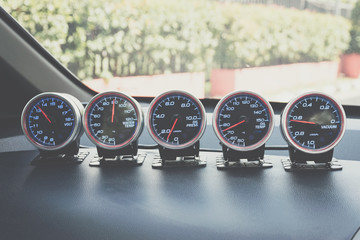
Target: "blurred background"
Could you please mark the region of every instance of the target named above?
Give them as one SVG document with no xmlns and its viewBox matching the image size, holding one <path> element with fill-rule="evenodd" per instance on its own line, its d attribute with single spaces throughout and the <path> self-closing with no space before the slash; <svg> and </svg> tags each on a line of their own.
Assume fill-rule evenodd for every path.
<svg viewBox="0 0 360 240">
<path fill-rule="evenodd" d="M 234 90 L 250 90 L 261 94 L 269 100 L 286 102 L 297 95 L 306 91 L 317 90 L 330 94 L 344 104 L 360 105 L 360 1 L 352 0 L 199 0 L 113 0 L 99 1 L 95 0 L 59 1 L 27 0 L 0 0 L 0 5 L 34 36 L 50 53 L 69 69 L 85 84 L 96 91 L 117 90 L 136 96 L 155 96 L 167 90 L 179 89 L 191 92 L 200 98 L 219 98 Z"/>
</svg>

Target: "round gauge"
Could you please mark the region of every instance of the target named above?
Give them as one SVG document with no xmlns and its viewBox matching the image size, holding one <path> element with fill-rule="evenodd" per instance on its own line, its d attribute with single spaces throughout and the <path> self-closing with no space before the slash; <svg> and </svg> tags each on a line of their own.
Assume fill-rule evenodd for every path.
<svg viewBox="0 0 360 240">
<path fill-rule="evenodd" d="M 273 110 L 270 104 L 263 98 L 259 95 L 252 92 L 244 91 L 238 91 L 229 94 L 220 100 L 214 111 L 213 118 L 213 127 L 216 134 L 222 144 L 232 149 L 240 151 L 248 151 L 256 149 L 262 146 L 269 139 L 274 127 L 273 115 Z"/>
<path fill-rule="evenodd" d="M 151 102 L 148 113 L 147 126 L 150 134 L 155 141 L 162 146 L 171 149 L 181 149 L 192 146 L 194 144 L 199 140 L 205 130 L 206 122 L 206 117 L 204 108 L 201 102 L 195 97 L 188 93 L 181 91 L 171 91 L 164 93 L 157 97 Z"/>
<path fill-rule="evenodd" d="M 42 93 L 31 99 L 26 105 L 22 113 L 21 120 L 22 128 L 25 135 L 31 143 L 40 149 L 49 151 L 61 149 L 67 146 L 74 141 L 79 138 L 82 132 L 81 121 L 81 116 L 83 108 L 80 102 L 75 98 L 67 94 L 59 93 Z"/>
<path fill-rule="evenodd" d="M 107 149 L 120 149 L 137 140 L 141 133 L 143 128 L 143 115 L 139 103 L 131 97 L 122 93 L 114 91 L 109 91 L 98 94 L 91 99 L 85 109 L 84 119 L 83 117 L 85 131 L 90 140 L 98 146 Z"/>
<path fill-rule="evenodd" d="M 286 105 L 281 117 L 281 129 L 284 137 L 290 145 L 306 153 L 323 153 L 329 151 L 337 145 L 341 139 L 345 131 L 345 125 L 346 117 L 342 106 L 329 96 L 322 93 L 313 92 L 304 94 L 294 99 Z"/>
</svg>

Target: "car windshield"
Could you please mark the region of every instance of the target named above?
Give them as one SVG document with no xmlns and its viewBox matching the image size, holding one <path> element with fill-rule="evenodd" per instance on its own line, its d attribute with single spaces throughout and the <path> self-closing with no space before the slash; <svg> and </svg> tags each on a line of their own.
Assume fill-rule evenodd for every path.
<svg viewBox="0 0 360 240">
<path fill-rule="evenodd" d="M 330 94 L 344 104 L 360 105 L 360 56 L 360 2 L 355 0 L 226 0 L 113 0 L 99 1 L 95 0 L 59 1 L 25 0 L 0 0 L 0 5 L 26 29 L 57 59 L 80 79 L 86 85 L 95 91 L 116 90 L 135 96 L 156 96 L 164 91 L 176 89 L 187 91 L 200 98 L 220 98 L 235 90 L 248 90 L 261 94 L 270 101 L 286 102 L 304 92 L 317 90 Z"/>
</svg>

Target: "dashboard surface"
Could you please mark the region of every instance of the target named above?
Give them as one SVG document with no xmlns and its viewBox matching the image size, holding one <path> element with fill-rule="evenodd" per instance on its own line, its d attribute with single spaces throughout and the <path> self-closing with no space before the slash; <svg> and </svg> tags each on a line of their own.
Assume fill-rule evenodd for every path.
<svg viewBox="0 0 360 240">
<path fill-rule="evenodd" d="M 151 168 L 151 158 L 155 152 L 149 151 L 143 166 L 126 168 L 103 168 L 89 167 L 87 161 L 77 165 L 60 163 L 42 166 L 31 166 L 31 159 L 37 155 L 37 151 L 24 151 L 22 152 L 4 153 L 0 155 L 1 196 L 0 201 L 1 214 L 1 230 L 3 239 L 42 239 L 48 237 L 55 239 L 198 239 L 350 239 L 358 227 L 360 220 L 360 210 L 358 184 L 360 167 L 358 163 L 353 161 L 340 161 L 345 169 L 334 172 L 285 172 L 280 162 L 275 160 L 273 169 L 230 171 L 218 171 L 214 160 L 216 153 L 201 153 L 208 161 L 206 168 L 156 170 Z M 89 150 L 94 154 L 94 149 Z"/>
<path fill-rule="evenodd" d="M 151 165 L 157 150 L 140 149 L 140 153 L 147 154 L 143 165 L 135 167 L 90 167 L 89 162 L 96 153 L 96 149 L 84 134 L 81 140 L 82 147 L 80 151 L 89 152 L 89 156 L 80 164 L 57 162 L 49 164 L 34 164 L 33 160 L 39 153 L 21 134 L 19 119 L 3 120 L 0 159 L 0 207 L 1 217 L 0 230 L 4 239 L 41 239 L 45 238 L 60 239 L 223 239 L 351 239 L 360 224 L 360 193 L 357 186 L 360 181 L 360 165 L 356 139 L 359 133 L 359 119 L 348 119 L 348 129 L 341 143 L 335 148 L 335 156 L 344 167 L 341 171 L 329 171 L 286 172 L 283 168 L 281 160 L 287 158 L 287 150 L 266 151 L 274 166 L 268 169 L 218 170 L 215 161 L 222 153 L 208 149 L 221 149 L 209 122 L 205 133 L 201 140 L 201 148 L 200 157 L 207 161 L 207 166 L 200 168 L 183 168 L 153 169 Z M 284 145 L 278 126 L 279 117 L 277 113 L 275 120 L 277 124 L 267 146 Z M 140 138 L 140 145 L 155 144 L 145 129 Z"/>
</svg>

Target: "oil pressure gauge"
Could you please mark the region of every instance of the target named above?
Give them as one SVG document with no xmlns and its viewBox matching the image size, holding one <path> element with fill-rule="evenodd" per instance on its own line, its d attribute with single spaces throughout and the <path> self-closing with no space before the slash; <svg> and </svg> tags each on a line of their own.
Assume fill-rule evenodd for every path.
<svg viewBox="0 0 360 240">
<path fill-rule="evenodd" d="M 113 157 L 123 155 L 137 155 L 137 140 L 141 133 L 143 128 L 143 115 L 139 103 L 134 99 L 126 94 L 115 91 L 106 91 L 108 92 L 99 93 L 91 99 L 85 109 L 83 121 L 85 132 L 89 138 L 97 147 L 99 156 L 102 157 Z"/>
<path fill-rule="evenodd" d="M 151 102 L 147 116 L 147 125 L 150 135 L 160 146 L 160 154 L 164 158 L 174 158 L 178 156 L 194 155 L 198 155 L 199 150 L 199 146 L 198 142 L 204 132 L 206 124 L 206 117 L 204 108 L 201 102 L 194 96 L 184 91 L 170 91 L 162 94 L 157 97 Z"/>
<path fill-rule="evenodd" d="M 323 93 L 315 92 L 310 92 L 298 96 L 287 104 L 281 116 L 281 130 L 285 140 L 289 143 L 290 149 L 290 157 L 297 161 L 305 161 L 326 162 L 331 161 L 333 149 L 341 140 L 345 132 L 346 118 L 343 107 L 333 98 Z"/>
</svg>

